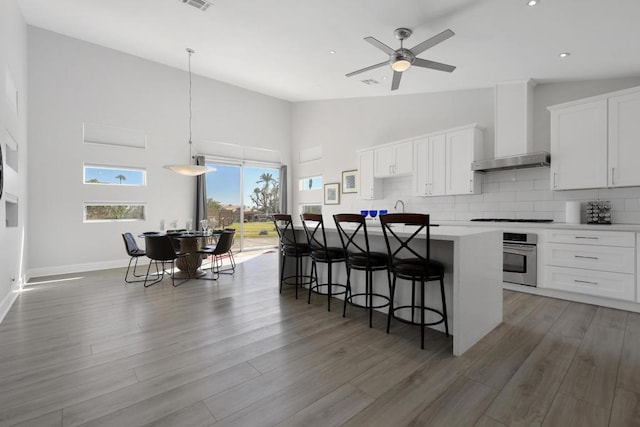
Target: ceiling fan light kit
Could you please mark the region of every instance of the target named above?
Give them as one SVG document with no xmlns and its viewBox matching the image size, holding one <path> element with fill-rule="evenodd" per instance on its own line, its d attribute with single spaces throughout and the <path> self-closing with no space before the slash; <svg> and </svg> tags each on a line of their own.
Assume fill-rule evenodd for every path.
<svg viewBox="0 0 640 427">
<path fill-rule="evenodd" d="M 448 29 L 422 42 L 410 49 L 404 48 L 403 42 L 412 35 L 412 30 L 405 28 L 399 28 L 394 31 L 395 37 L 400 40 L 401 47 L 395 50 L 371 36 L 363 39 L 389 55 L 389 60 L 346 74 L 347 78 L 348 77 L 381 67 L 388 64 L 394 71 L 391 90 L 397 90 L 399 86 L 402 74 L 413 65 L 414 66 L 448 72 L 454 71 L 456 67 L 449 65 L 423 59 L 417 57 L 417 55 L 451 37 L 454 35 L 454 31 Z"/>
<path fill-rule="evenodd" d="M 215 169 L 202 165 L 197 165 L 190 163 L 186 164 L 167 165 L 165 167 L 181 175 L 188 176 L 196 176 L 215 171 Z M 192 85 L 191 62 L 191 55 L 196 52 L 193 49 L 187 48 L 188 57 L 189 87 L 189 138 L 188 142 L 189 148 L 189 163 L 193 159 L 192 152 Z"/>
</svg>

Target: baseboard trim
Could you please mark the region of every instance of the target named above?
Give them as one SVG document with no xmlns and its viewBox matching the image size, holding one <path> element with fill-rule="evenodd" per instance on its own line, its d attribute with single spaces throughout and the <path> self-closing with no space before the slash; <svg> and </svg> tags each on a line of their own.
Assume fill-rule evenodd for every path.
<svg viewBox="0 0 640 427">
<path fill-rule="evenodd" d="M 22 283 L 19 283 L 13 286 L 12 286 L 10 291 L 0 303 L 0 324 L 2 322 L 8 313 L 11 308 L 13 304 L 16 300 L 22 287 Z"/>
<path fill-rule="evenodd" d="M 91 271 L 127 267 L 129 260 L 128 258 L 124 260 L 102 261 L 102 262 L 78 264 L 59 266 L 44 267 L 38 268 L 33 268 L 29 270 L 29 277 L 33 278 L 56 275 L 77 273 Z"/>
</svg>

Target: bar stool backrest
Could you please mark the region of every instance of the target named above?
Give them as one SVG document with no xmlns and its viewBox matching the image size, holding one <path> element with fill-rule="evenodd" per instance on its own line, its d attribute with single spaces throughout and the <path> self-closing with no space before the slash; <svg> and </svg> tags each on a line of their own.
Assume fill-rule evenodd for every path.
<svg viewBox="0 0 640 427">
<path fill-rule="evenodd" d="M 359 214 L 335 214 L 333 217 L 344 249 L 347 256 L 359 255 L 368 257 L 370 253 L 370 248 L 365 218 Z M 351 225 L 346 227 L 346 225 Z"/>
<path fill-rule="evenodd" d="M 327 243 L 325 230 L 323 222 L 323 218 L 321 214 L 303 213 L 301 217 L 302 222 L 309 244 L 313 250 L 322 250 L 325 252 L 325 256 L 328 257 L 327 250 Z"/>
<path fill-rule="evenodd" d="M 384 235 L 388 253 L 392 260 L 415 259 L 426 262 L 430 261 L 430 217 L 426 214 L 415 214 L 393 213 L 379 216 Z M 403 229 L 413 233 L 408 236 L 398 236 L 392 226 L 398 224 L 405 226 L 412 226 L 416 229 Z"/>
<path fill-rule="evenodd" d="M 274 224 L 279 237 L 281 247 L 288 246 L 292 246 L 296 247 L 298 245 L 291 215 L 287 214 L 274 214 L 273 217 Z"/>
</svg>

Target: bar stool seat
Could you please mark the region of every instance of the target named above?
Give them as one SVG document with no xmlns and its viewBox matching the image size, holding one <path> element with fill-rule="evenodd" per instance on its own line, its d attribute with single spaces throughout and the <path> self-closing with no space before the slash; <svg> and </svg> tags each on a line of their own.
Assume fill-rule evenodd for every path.
<svg viewBox="0 0 640 427">
<path fill-rule="evenodd" d="M 321 295 L 327 295 L 327 302 L 328 312 L 331 308 L 331 300 L 333 296 L 346 294 L 346 284 L 333 283 L 332 267 L 334 263 L 345 262 L 346 258 L 343 248 L 331 246 L 327 246 L 326 234 L 324 227 L 323 218 L 321 214 L 304 213 L 301 216 L 302 223 L 311 249 L 312 269 L 312 274 L 315 279 L 315 284 L 309 287 L 308 303 L 311 303 L 311 293 L 314 292 Z M 327 264 L 327 283 L 319 283 L 317 268 L 317 263 Z M 333 289 L 337 287 L 337 291 Z"/>
<path fill-rule="evenodd" d="M 280 274 L 280 293 L 282 293 L 283 285 L 291 285 L 295 286 L 295 297 L 298 298 L 298 290 L 299 286 L 308 286 L 310 289 L 316 281 L 313 275 L 309 274 L 303 274 L 303 260 L 311 256 L 312 250 L 310 245 L 306 243 L 298 242 L 291 215 L 285 214 L 273 214 L 273 221 L 279 237 L 279 243 L 282 263 Z M 294 258 L 295 262 L 295 274 L 291 275 L 285 276 L 285 267 L 287 258 Z"/>
<path fill-rule="evenodd" d="M 430 258 L 430 244 L 429 215 L 421 214 L 388 214 L 380 216 L 384 237 L 391 262 L 390 269 L 393 276 L 389 314 L 387 321 L 387 333 L 389 333 L 392 318 L 407 323 L 421 326 L 421 348 L 424 349 L 424 327 L 444 323 L 445 329 L 445 334 L 449 336 L 444 280 L 445 267 L 442 263 Z M 430 281 L 438 281 L 440 286 L 442 309 L 425 305 L 425 284 Z M 394 297 L 398 279 L 411 281 L 411 303 L 398 306 L 394 306 Z M 399 236 L 391 226 L 395 224 L 399 224 L 412 226 L 410 236 Z M 430 322 L 425 320 L 425 310 L 437 314 L 437 320 Z M 399 311 L 411 309 L 411 315 L 410 319 L 400 317 L 396 315 Z M 420 283 L 420 302 L 416 303 L 416 283 Z M 420 315 L 420 321 L 416 320 L 416 310 Z"/>
</svg>

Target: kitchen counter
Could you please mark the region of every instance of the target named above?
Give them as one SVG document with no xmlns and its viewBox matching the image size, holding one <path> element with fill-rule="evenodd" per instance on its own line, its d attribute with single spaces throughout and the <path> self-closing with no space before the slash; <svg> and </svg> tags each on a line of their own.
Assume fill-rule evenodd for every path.
<svg viewBox="0 0 640 427">
<path fill-rule="evenodd" d="M 432 258 L 445 264 L 445 290 L 449 318 L 450 332 L 453 336 L 453 355 L 460 355 L 502 322 L 502 233 L 495 228 L 477 227 L 466 227 L 442 225 L 431 229 L 431 246 Z M 367 223 L 371 250 L 387 252 L 381 227 Z M 410 283 L 399 281 L 396 292 L 396 305 L 402 305 L 410 301 Z M 440 294 L 438 286 L 427 286 L 426 301 L 435 306 L 439 306 Z M 376 290 L 388 295 L 385 273 L 379 273 L 374 277 Z M 355 271 L 352 275 L 352 286 L 355 293 L 364 290 L 364 276 Z M 338 231 L 327 224 L 326 228 L 329 245 L 340 246 Z M 347 281 L 343 267 L 334 268 L 335 283 Z M 395 227 L 397 235 L 411 234 L 413 227 Z M 443 330 L 443 325 L 436 325 L 436 329 Z M 296 228 L 301 231 L 301 226 Z M 381 310 L 386 313 L 386 308 Z"/>
<path fill-rule="evenodd" d="M 471 221 L 431 221 L 442 226 L 461 227 L 477 227 L 495 229 L 518 229 L 522 228 L 537 229 L 572 229 L 602 231 L 625 231 L 640 232 L 640 224 L 579 224 L 555 222 L 551 223 L 519 222 L 493 222 Z"/>
</svg>

